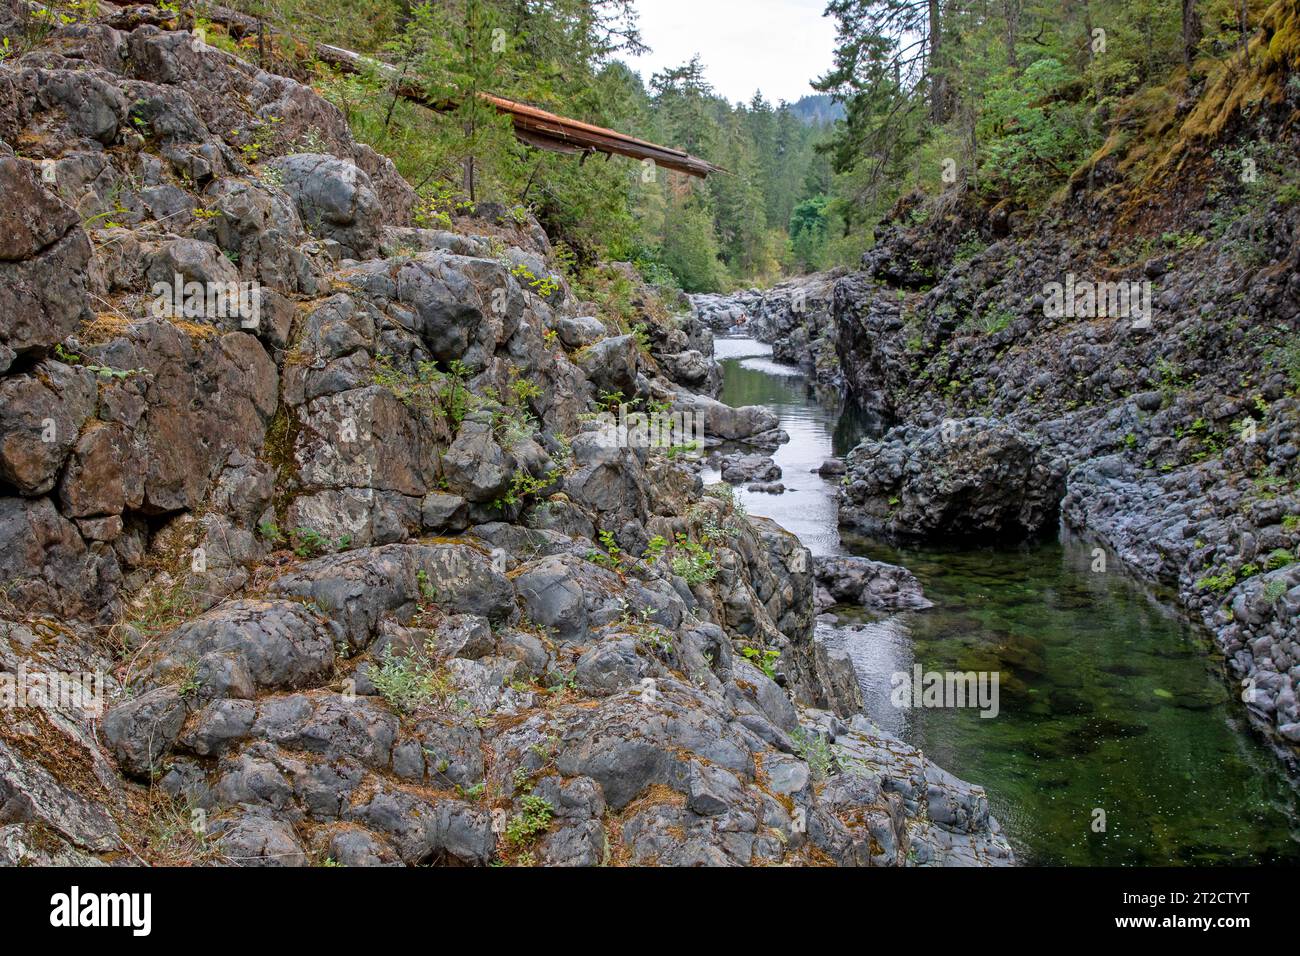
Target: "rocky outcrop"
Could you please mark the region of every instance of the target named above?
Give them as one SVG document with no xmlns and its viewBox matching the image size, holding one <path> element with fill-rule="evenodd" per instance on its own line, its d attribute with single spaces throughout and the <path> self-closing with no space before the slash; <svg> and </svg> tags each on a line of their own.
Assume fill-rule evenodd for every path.
<svg viewBox="0 0 1300 956">
<path fill-rule="evenodd" d="M 751 337 L 773 346 L 773 360 L 800 368 L 815 384 L 833 390 L 841 389 L 842 379 L 836 347 L 837 325 L 833 307 L 835 290 L 843 272 L 837 271 L 808 276 L 785 282 L 766 290 L 750 290 L 732 294 L 702 294 L 691 296 L 691 303 L 698 320 L 716 332 Z"/>
<path fill-rule="evenodd" d="M 0 214 L 0 320 L 0 370 L 8 370 L 16 357 L 54 345 L 72 332 L 89 311 L 86 295 L 86 272 L 92 249 L 74 210 L 44 188 L 40 180 L 42 169 L 17 157 L 0 155 L 0 189 L 7 199 Z"/>
<path fill-rule="evenodd" d="M 623 443 L 603 415 L 613 396 L 642 408 L 658 402 L 704 414 L 708 439 L 775 447 L 784 437 L 770 411 L 718 404 L 710 332 L 643 297 L 633 329 L 574 300 L 557 271 L 541 228 L 481 204 L 444 231 L 412 224 L 414 193 L 385 158 L 352 141 L 342 114 L 305 87 L 168 29 L 166 13 L 145 6 L 51 28 L 48 46 L 0 64 L 0 138 L 25 150 L 0 156 L 6 204 L 0 226 L 0 669 L 103 676 L 90 703 L 24 708 L 0 729 L 0 863 L 210 863 L 244 865 L 600 864 L 1004 863 L 1011 855 L 979 795 L 868 726 L 806 709 L 820 704 L 851 720 L 855 704 L 843 660 L 813 642 L 814 578 L 808 550 L 772 521 L 748 517 L 672 449 Z M 186 837 L 169 840 L 152 821 L 175 817 Z M 235 289 L 242 308 L 225 309 L 218 293 Z"/>
<path fill-rule="evenodd" d="M 1038 439 L 1007 424 L 983 419 L 971 419 L 927 429 L 905 426 L 891 431 L 878 441 L 865 441 L 850 453 L 842 494 L 841 521 L 877 535 L 892 537 L 1015 539 L 1053 528 L 1064 489 L 1065 466 Z"/>
<path fill-rule="evenodd" d="M 738 442 L 752 447 L 770 451 L 789 440 L 789 435 L 779 428 L 779 415 L 764 406 L 744 406 L 734 407 L 706 396 L 677 391 L 674 396 L 673 411 L 691 415 L 699 423 L 706 437 L 721 442 Z"/>
<path fill-rule="evenodd" d="M 751 482 L 770 482 L 782 478 L 782 469 L 776 465 L 771 457 L 755 454 L 734 453 L 720 458 L 713 463 L 721 473 L 722 480 L 732 484 L 745 484 Z"/>
<path fill-rule="evenodd" d="M 874 609 L 895 611 L 924 609 L 934 606 L 924 595 L 923 590 L 913 574 L 905 568 L 860 557 L 844 556 L 819 556 L 814 559 L 814 573 L 819 588 L 817 602 L 819 612 L 836 604 L 852 604 Z"/>
</svg>

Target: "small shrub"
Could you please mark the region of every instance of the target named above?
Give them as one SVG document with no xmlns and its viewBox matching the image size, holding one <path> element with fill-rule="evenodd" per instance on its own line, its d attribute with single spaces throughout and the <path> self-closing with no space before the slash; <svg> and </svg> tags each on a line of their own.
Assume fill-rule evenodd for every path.
<svg viewBox="0 0 1300 956">
<path fill-rule="evenodd" d="M 1196 581 L 1194 586 L 1201 590 L 1208 590 L 1218 593 L 1224 593 L 1230 590 L 1238 583 L 1238 578 L 1236 573 L 1232 571 L 1225 571 L 1218 574 L 1206 576 Z"/>
<path fill-rule="evenodd" d="M 1288 589 L 1286 581 L 1280 578 L 1269 581 L 1266 585 L 1264 591 L 1264 596 L 1265 600 L 1271 603 L 1277 601 L 1285 594 Z"/>
<path fill-rule="evenodd" d="M 436 666 L 430 656 L 427 648 L 420 648 L 403 657 L 396 657 L 390 647 L 385 649 L 383 659 L 377 666 L 372 664 L 369 670 L 370 680 L 383 698 L 401 714 L 409 714 L 443 696 L 447 689 L 445 675 Z"/>
<path fill-rule="evenodd" d="M 1014 319 L 1013 313 L 1003 309 L 996 309 L 982 313 L 975 321 L 976 328 L 985 335 L 991 335 L 1008 328 Z"/>
<path fill-rule="evenodd" d="M 796 727 L 791 735 L 796 755 L 808 764 L 811 776 L 816 781 L 824 780 L 836 771 L 836 759 L 830 744 L 821 734 L 808 732 L 802 727 Z"/>
<path fill-rule="evenodd" d="M 1268 556 L 1266 566 L 1268 570 L 1276 570 L 1286 566 L 1296 560 L 1295 556 L 1288 550 L 1279 548 L 1271 552 Z"/>
<path fill-rule="evenodd" d="M 505 830 L 505 841 L 513 846 L 520 846 L 531 841 L 548 829 L 554 814 L 554 808 L 548 801 L 541 797 L 533 795 L 528 795 L 521 798 L 521 813 L 517 814 L 507 822 Z"/>
<path fill-rule="evenodd" d="M 675 547 L 682 552 L 673 557 L 671 564 L 672 572 L 681 577 L 691 586 L 710 582 L 717 576 L 718 570 L 713 554 L 697 542 L 691 540 L 684 534 L 678 533 Z"/>
</svg>

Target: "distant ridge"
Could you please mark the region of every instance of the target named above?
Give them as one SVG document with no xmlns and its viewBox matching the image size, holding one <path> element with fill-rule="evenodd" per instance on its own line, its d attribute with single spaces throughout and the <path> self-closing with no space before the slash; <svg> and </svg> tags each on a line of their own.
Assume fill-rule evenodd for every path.
<svg viewBox="0 0 1300 956">
<path fill-rule="evenodd" d="M 844 118 L 845 112 L 843 104 L 835 101 L 830 94 L 807 95 L 793 103 L 788 104 L 789 108 L 800 120 L 809 125 L 825 125 Z"/>
</svg>

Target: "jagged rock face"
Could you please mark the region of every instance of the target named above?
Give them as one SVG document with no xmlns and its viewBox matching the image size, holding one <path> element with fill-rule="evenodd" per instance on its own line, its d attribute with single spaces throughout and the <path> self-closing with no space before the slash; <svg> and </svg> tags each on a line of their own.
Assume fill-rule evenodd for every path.
<svg viewBox="0 0 1300 956">
<path fill-rule="evenodd" d="M 834 328 L 834 347 L 839 358 L 845 386 L 863 412 L 880 422 L 890 424 L 910 416 L 904 412 L 914 408 L 903 399 L 911 386 L 914 375 L 907 353 L 902 305 L 897 295 L 880 286 L 865 274 L 852 274 L 836 282 L 833 294 Z"/>
<path fill-rule="evenodd" d="M 714 357 L 714 337 L 710 327 L 693 311 L 672 316 L 670 323 L 649 325 L 646 330 L 650 354 L 665 378 L 694 392 L 713 397 L 717 397 L 722 385 L 722 369 Z"/>
<path fill-rule="evenodd" d="M 98 387 L 93 372 L 54 361 L 37 364 L 30 373 L 11 376 L 0 382 L 0 431 L 5 437 L 0 449 L 0 477 L 14 486 L 20 494 L 31 496 L 47 493 L 54 487 L 59 472 L 84 424 L 96 407 Z"/>
<path fill-rule="evenodd" d="M 73 331 L 88 311 L 85 298 L 86 269 L 91 257 L 90 243 L 78 223 L 75 212 L 41 186 L 38 169 L 31 163 L 9 156 L 0 156 L 0 189 L 6 200 L 0 213 L 0 329 L 0 368 L 8 370 L 15 357 L 56 343 Z"/>
<path fill-rule="evenodd" d="M 596 414 L 616 391 L 627 401 L 701 403 L 713 416 L 712 437 L 773 444 L 782 438 L 771 412 L 710 403 L 720 381 L 709 331 L 692 316 L 645 322 L 644 336 L 620 335 L 557 283 L 543 298 L 514 274 L 555 272 L 544 232 L 484 206 L 493 237 L 412 227 L 414 193 L 385 158 L 352 141 L 342 114 L 308 89 L 161 27 L 169 19 L 154 8 L 112 9 L 104 22 L 54 28 L 49 46 L 0 65 L 0 398 L 0 673 L 29 668 L 104 675 L 106 707 L 29 708 L 0 727 L 0 863 L 50 863 L 136 859 L 252 865 L 472 863 L 905 863 L 908 843 L 930 847 L 930 862 L 1009 862 L 1010 855 L 977 790 L 945 777 L 916 754 L 899 764 L 900 742 L 802 707 L 821 703 L 848 717 L 856 707 L 842 663 L 813 644 L 813 574 L 808 553 L 793 535 L 704 491 L 695 469 L 659 448 L 621 447 Z M 179 814 L 204 809 L 208 830 L 186 851 L 158 842 L 138 813 L 146 783 Z M 252 288 L 253 316 L 184 300 L 187 285 Z"/>
<path fill-rule="evenodd" d="M 841 520 L 874 534 L 890 537 L 1013 539 L 1034 535 L 1053 526 L 1064 489 L 1065 467 L 1034 437 L 1006 424 L 984 419 L 971 419 L 928 429 L 904 427 L 890 431 L 879 441 L 865 441 L 850 453 L 842 490 Z"/>
<path fill-rule="evenodd" d="M 368 176 L 354 164 L 328 156 L 313 154 L 300 154 L 281 158 L 274 166 L 279 172 L 286 192 L 295 204 L 299 218 L 313 234 L 337 243 L 342 256 L 353 259 L 371 258 L 378 251 L 382 213 L 378 198 Z"/>
</svg>

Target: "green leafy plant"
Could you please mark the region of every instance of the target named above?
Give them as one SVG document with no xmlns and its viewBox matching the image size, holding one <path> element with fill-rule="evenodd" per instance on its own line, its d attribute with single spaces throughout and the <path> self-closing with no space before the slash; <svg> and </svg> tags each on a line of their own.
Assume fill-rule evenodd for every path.
<svg viewBox="0 0 1300 956">
<path fill-rule="evenodd" d="M 437 603 L 437 588 L 431 583 L 427 570 L 421 569 L 417 573 L 417 587 L 423 602 L 430 604 Z"/>
<path fill-rule="evenodd" d="M 698 542 L 692 540 L 682 533 L 677 533 L 675 548 L 679 553 L 670 560 L 673 573 L 682 578 L 691 586 L 711 582 L 717 575 L 719 570 L 716 564 L 714 555 Z"/>
<path fill-rule="evenodd" d="M 1009 311 L 1002 309 L 993 309 L 981 313 L 977 318 L 973 319 L 974 326 L 985 335 L 991 335 L 1008 328 L 1014 320 L 1014 315 Z"/>
<path fill-rule="evenodd" d="M 511 269 L 511 274 L 537 294 L 543 298 L 550 298 L 559 288 L 559 279 L 554 275 L 539 279 L 527 266 L 520 264 Z"/>
<path fill-rule="evenodd" d="M 670 635 L 654 621 L 654 612 L 648 608 L 634 609 L 625 602 L 619 624 L 629 633 L 634 635 L 641 642 L 666 653 L 672 651 L 672 643 Z"/>
<path fill-rule="evenodd" d="M 621 573 L 624 559 L 623 553 L 613 532 L 606 530 L 600 530 L 597 536 L 603 551 L 594 549 L 588 553 L 588 560 Z"/>
<path fill-rule="evenodd" d="M 539 478 L 521 470 L 514 473 L 506 493 L 493 501 L 493 507 L 500 509 L 514 506 L 540 496 L 545 490 L 553 485 L 559 476 L 559 469 L 555 468 Z"/>
<path fill-rule="evenodd" d="M 642 555 L 642 560 L 648 564 L 654 564 L 663 556 L 669 546 L 669 541 L 661 535 L 655 535 L 649 541 L 645 550 Z"/>
<path fill-rule="evenodd" d="M 746 646 L 741 648 L 741 654 L 757 666 L 770 679 L 776 680 L 776 664 L 780 659 L 780 652 L 775 650 Z"/>
<path fill-rule="evenodd" d="M 1292 385 L 1293 389 L 1300 390 L 1300 337 L 1277 349 L 1274 356 L 1274 361 L 1279 369 L 1285 372 Z"/>
<path fill-rule="evenodd" d="M 1281 598 L 1288 590 L 1286 581 L 1282 579 L 1275 579 L 1268 582 L 1265 586 L 1263 594 L 1265 600 L 1271 603 L 1275 602 Z"/>
<path fill-rule="evenodd" d="M 422 707 L 446 696 L 450 688 L 449 678 L 433 661 L 430 647 L 416 647 L 403 657 L 394 655 L 391 647 L 386 647 L 381 662 L 370 666 L 368 676 L 381 696 L 400 714 L 408 715 Z"/>
<path fill-rule="evenodd" d="M 478 401 L 468 386 L 469 370 L 461 360 L 453 360 L 447 363 L 446 371 L 440 370 L 435 362 L 419 362 L 414 374 L 398 369 L 392 356 L 381 353 L 374 358 L 373 381 L 387 390 L 409 407 L 421 409 L 429 415 L 441 437 L 448 441 L 454 438 L 465 418 Z"/>
<path fill-rule="evenodd" d="M 532 841 L 542 833 L 549 829 L 554 813 L 554 807 L 544 798 L 534 795 L 526 795 L 520 799 L 521 812 L 512 817 L 506 824 L 504 837 L 508 844 L 517 847 Z"/>
<path fill-rule="evenodd" d="M 1218 593 L 1225 593 L 1235 587 L 1238 582 L 1238 577 L 1236 573 L 1228 569 L 1220 573 L 1207 576 L 1197 580 L 1194 585 L 1197 589 L 1208 590 Z"/>
<path fill-rule="evenodd" d="M 263 539 L 274 545 L 279 545 L 284 543 L 286 539 L 285 536 L 274 522 L 263 522 L 258 525 L 258 532 Z"/>
<path fill-rule="evenodd" d="M 254 121 L 248 129 L 230 129 L 230 136 L 238 141 L 238 146 L 246 162 L 251 165 L 264 159 L 271 150 L 274 144 L 276 127 L 283 121 L 278 116 L 267 116 Z"/>
<path fill-rule="evenodd" d="M 825 780 L 837 770 L 835 754 L 831 746 L 824 736 L 818 733 L 809 732 L 799 725 L 791 734 L 796 755 L 808 764 L 810 774 L 815 781 Z"/>
<path fill-rule="evenodd" d="M 310 527 L 301 526 L 293 530 L 290 539 L 295 554 L 301 558 L 309 558 L 337 550 L 345 550 L 351 543 L 351 536 L 345 535 L 333 541 Z"/>
<path fill-rule="evenodd" d="M 1276 570 L 1286 566 L 1292 563 L 1296 560 L 1296 556 L 1289 550 L 1279 548 L 1272 551 L 1268 556 L 1266 560 L 1266 566 L 1268 570 Z"/>
<path fill-rule="evenodd" d="M 192 662 L 183 669 L 178 684 L 178 694 L 183 699 L 189 699 L 196 698 L 202 686 L 202 682 L 199 676 L 199 666 L 197 662 Z"/>
</svg>

